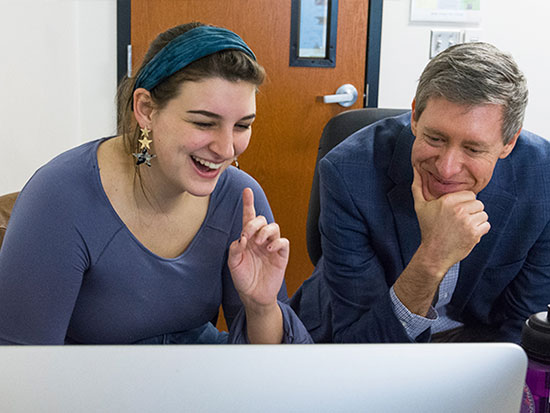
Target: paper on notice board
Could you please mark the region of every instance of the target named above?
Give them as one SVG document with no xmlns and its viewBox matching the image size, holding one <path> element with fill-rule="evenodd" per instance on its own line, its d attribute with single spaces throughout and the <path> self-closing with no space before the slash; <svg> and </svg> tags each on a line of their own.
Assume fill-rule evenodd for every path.
<svg viewBox="0 0 550 413">
<path fill-rule="evenodd" d="M 411 21 L 447 22 L 468 23 L 479 23 L 481 20 L 481 0 L 411 0 Z"/>
</svg>

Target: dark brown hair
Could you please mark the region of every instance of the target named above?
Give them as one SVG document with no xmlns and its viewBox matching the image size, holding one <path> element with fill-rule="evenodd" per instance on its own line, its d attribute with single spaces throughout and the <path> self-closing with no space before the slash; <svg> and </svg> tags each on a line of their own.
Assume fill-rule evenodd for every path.
<svg viewBox="0 0 550 413">
<path fill-rule="evenodd" d="M 249 82 L 259 87 L 265 78 L 265 72 L 262 66 L 245 53 L 237 50 L 223 50 L 195 61 L 164 80 L 150 91 L 153 103 L 157 109 L 162 109 L 171 100 L 177 97 L 182 83 L 186 81 L 197 81 L 208 78 L 219 77 L 231 81 L 244 81 Z M 138 72 L 131 78 L 126 78 L 122 81 L 117 94 L 118 114 L 117 112 L 118 133 L 122 135 L 127 153 L 139 152 L 139 145 L 138 141 L 140 132 L 137 122 L 133 113 L 133 93 L 137 77 L 149 61 L 172 40 L 188 31 L 205 24 L 198 22 L 192 22 L 174 27 L 158 35 L 151 43 Z"/>
</svg>

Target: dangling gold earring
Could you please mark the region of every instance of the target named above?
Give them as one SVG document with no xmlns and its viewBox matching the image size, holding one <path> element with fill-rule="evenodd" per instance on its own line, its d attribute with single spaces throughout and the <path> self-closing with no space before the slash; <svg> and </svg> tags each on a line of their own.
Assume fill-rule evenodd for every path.
<svg viewBox="0 0 550 413">
<path fill-rule="evenodd" d="M 240 168 L 237 158 L 235 158 L 234 161 L 235 166 L 237 169 L 241 169 Z"/>
<path fill-rule="evenodd" d="M 141 137 L 138 141 L 140 144 L 140 148 L 141 152 L 131 154 L 137 159 L 136 164 L 137 165 L 144 163 L 151 168 L 150 160 L 157 156 L 148 152 L 151 149 L 149 145 L 153 143 L 153 141 L 149 139 L 149 133 L 152 131 L 145 126 L 144 128 L 140 128 L 141 132 Z"/>
</svg>

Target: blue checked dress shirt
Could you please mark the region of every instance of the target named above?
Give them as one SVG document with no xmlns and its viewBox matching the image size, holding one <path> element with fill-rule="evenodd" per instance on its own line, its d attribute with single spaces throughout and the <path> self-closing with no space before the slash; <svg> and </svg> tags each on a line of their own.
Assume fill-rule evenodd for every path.
<svg viewBox="0 0 550 413">
<path fill-rule="evenodd" d="M 455 289 L 459 273 L 460 261 L 451 267 L 441 282 L 439 288 L 438 299 L 435 308 L 431 306 L 425 318 L 410 312 L 401 302 L 396 295 L 392 286 L 390 290 L 390 294 L 394 312 L 406 331 L 409 337 L 414 340 L 430 326 L 432 333 L 435 333 L 448 330 L 463 325 L 460 322 L 453 320 L 446 315 L 447 305 L 450 302 Z"/>
</svg>

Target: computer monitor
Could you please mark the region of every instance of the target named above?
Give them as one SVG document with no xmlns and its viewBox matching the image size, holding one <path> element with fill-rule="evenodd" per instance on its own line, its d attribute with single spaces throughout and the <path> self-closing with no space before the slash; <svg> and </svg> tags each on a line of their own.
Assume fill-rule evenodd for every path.
<svg viewBox="0 0 550 413">
<path fill-rule="evenodd" d="M 0 347 L 0 412 L 345 412 L 445 412 L 486 412 L 519 412 L 527 361 L 524 351 L 516 344 L 410 344 L 276 345 L 64 346 Z"/>
</svg>

